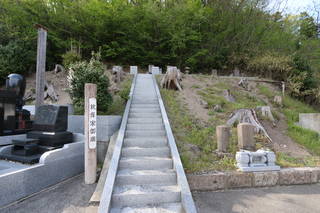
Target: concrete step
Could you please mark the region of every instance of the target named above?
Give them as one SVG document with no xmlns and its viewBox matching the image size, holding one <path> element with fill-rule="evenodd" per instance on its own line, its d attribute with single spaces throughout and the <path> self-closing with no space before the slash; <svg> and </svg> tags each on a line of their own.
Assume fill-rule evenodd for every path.
<svg viewBox="0 0 320 213">
<path fill-rule="evenodd" d="M 128 158 L 131 157 L 170 157 L 170 152 L 169 147 L 148 148 L 134 147 L 128 147 L 122 149 L 122 153 L 121 156 L 124 157 Z"/>
<path fill-rule="evenodd" d="M 167 138 L 165 137 L 150 137 L 148 138 L 126 138 L 125 137 L 123 146 L 126 147 L 136 147 L 147 148 L 162 147 L 166 147 L 167 145 Z"/>
<path fill-rule="evenodd" d="M 125 136 L 128 138 L 145 137 L 157 137 L 166 136 L 166 132 L 163 130 L 158 131 L 152 130 L 128 130 L 125 132 Z"/>
<path fill-rule="evenodd" d="M 129 113 L 129 118 L 162 118 L 162 116 L 160 112 L 146 113 L 136 113 L 133 112 Z"/>
<path fill-rule="evenodd" d="M 158 104 L 158 101 L 146 100 L 139 100 L 133 99 L 132 102 L 132 104 L 154 104 L 152 105 Z"/>
<path fill-rule="evenodd" d="M 179 187 L 176 185 L 169 186 L 149 185 L 125 185 L 123 186 L 118 186 L 114 188 L 114 192 L 112 196 L 112 206 L 115 207 L 139 206 L 146 205 L 144 206 L 152 205 L 156 205 L 164 203 L 168 203 L 179 202 L 181 201 L 181 195 Z"/>
<path fill-rule="evenodd" d="M 131 106 L 130 113 L 140 113 L 138 114 L 143 113 L 161 113 L 160 109 L 159 107 L 151 108 L 142 108 L 144 107 L 136 108 L 132 108 Z"/>
<path fill-rule="evenodd" d="M 148 124 L 146 123 L 151 124 L 158 124 L 163 122 L 162 119 L 163 118 L 128 118 L 128 124 Z"/>
<path fill-rule="evenodd" d="M 131 109 L 144 108 L 153 108 L 151 109 L 155 108 L 159 108 L 159 103 L 153 104 L 141 104 L 137 103 L 133 104 L 132 102 L 131 107 Z"/>
<path fill-rule="evenodd" d="M 165 203 L 163 204 L 157 205 L 153 205 L 137 207 L 130 207 L 116 208 L 112 208 L 110 212 L 111 213 L 183 213 L 184 211 L 182 206 L 181 203 Z"/>
<path fill-rule="evenodd" d="M 163 124 L 127 124 L 127 126 L 126 130 L 163 130 L 165 129 Z"/>
<path fill-rule="evenodd" d="M 127 169 L 125 170 L 119 170 L 117 176 L 116 180 L 118 185 L 136 185 L 147 184 L 168 185 L 173 185 L 177 184 L 177 178 L 175 170 L 135 170 Z"/>
<path fill-rule="evenodd" d="M 138 170 L 142 169 L 147 170 L 152 170 L 156 168 L 161 170 L 164 169 L 172 169 L 173 167 L 173 163 L 171 158 L 153 157 L 138 157 L 134 158 L 121 158 L 119 164 L 119 168 L 122 169 L 131 169 Z"/>
</svg>

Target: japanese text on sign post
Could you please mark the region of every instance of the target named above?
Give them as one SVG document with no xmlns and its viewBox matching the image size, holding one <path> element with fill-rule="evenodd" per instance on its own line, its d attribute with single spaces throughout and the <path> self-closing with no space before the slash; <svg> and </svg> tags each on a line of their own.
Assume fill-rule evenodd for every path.
<svg viewBox="0 0 320 213">
<path fill-rule="evenodd" d="M 96 98 L 90 98 L 89 101 L 89 137 L 89 147 L 90 149 L 94 149 L 96 148 L 96 144 L 97 138 L 96 139 L 97 125 L 96 123 L 97 119 L 97 107 Z"/>
</svg>

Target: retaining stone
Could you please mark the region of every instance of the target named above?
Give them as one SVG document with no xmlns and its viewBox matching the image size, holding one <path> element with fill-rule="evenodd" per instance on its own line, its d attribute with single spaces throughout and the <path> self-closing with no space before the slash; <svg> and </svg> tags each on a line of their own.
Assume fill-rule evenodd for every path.
<svg viewBox="0 0 320 213">
<path fill-rule="evenodd" d="M 251 187 L 252 185 L 252 180 L 253 174 L 251 173 L 233 172 L 231 173 L 227 173 L 227 177 L 226 188 L 236 188 Z"/>
<path fill-rule="evenodd" d="M 278 184 L 279 178 L 279 172 L 254 172 L 253 175 L 253 186 L 256 187 L 261 187 L 274 186 Z"/>
<path fill-rule="evenodd" d="M 189 184 L 190 188 L 193 190 L 220 190 L 225 188 L 226 174 L 224 173 L 220 172 L 215 174 L 195 175 L 188 175 L 187 177 Z"/>
</svg>

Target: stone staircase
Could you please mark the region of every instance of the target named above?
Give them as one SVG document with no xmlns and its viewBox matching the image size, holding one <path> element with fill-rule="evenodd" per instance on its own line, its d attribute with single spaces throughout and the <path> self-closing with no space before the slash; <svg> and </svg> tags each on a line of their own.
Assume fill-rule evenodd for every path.
<svg viewBox="0 0 320 213">
<path fill-rule="evenodd" d="M 134 88 L 126 127 L 117 171 L 111 197 L 110 206 L 110 212 L 115 213 L 138 213 L 143 212 L 154 213 L 159 212 L 163 213 L 180 212 L 188 212 L 183 206 L 181 198 L 181 188 L 178 183 L 177 178 L 177 173 L 174 164 L 162 115 L 154 83 L 153 76 L 148 74 L 137 74 Z"/>
</svg>

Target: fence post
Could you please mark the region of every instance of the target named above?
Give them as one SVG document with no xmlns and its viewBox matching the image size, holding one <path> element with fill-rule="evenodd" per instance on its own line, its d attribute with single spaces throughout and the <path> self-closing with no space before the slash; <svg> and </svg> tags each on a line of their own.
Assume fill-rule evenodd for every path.
<svg viewBox="0 0 320 213">
<path fill-rule="evenodd" d="M 97 102 L 96 100 L 97 88 L 96 84 L 86 83 L 85 86 L 85 115 L 84 119 L 85 143 L 85 184 L 91 184 L 95 183 L 96 179 L 97 159 L 97 150 L 96 152 L 97 142 L 96 134 L 97 128 Z"/>
</svg>

